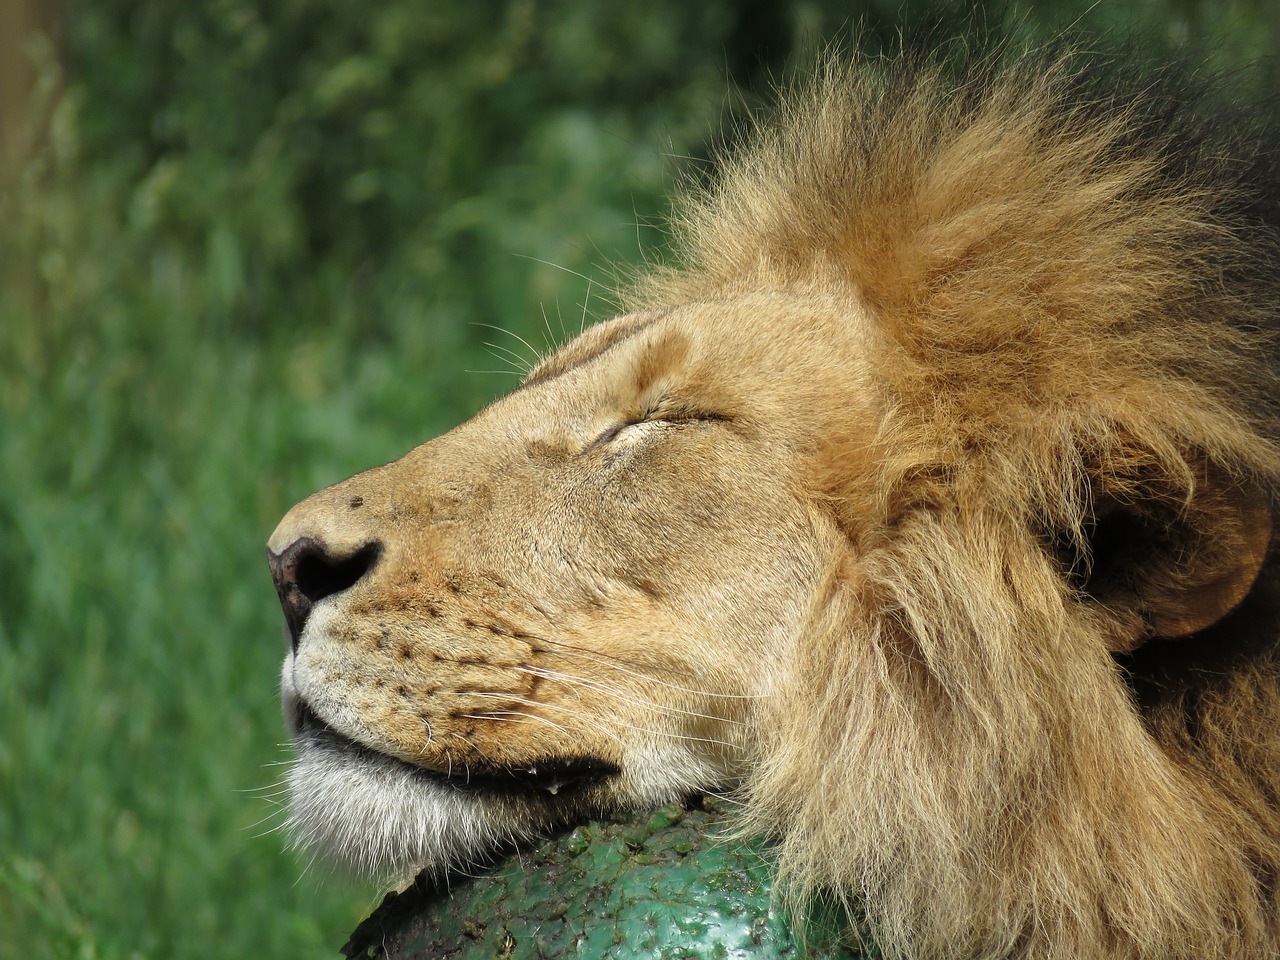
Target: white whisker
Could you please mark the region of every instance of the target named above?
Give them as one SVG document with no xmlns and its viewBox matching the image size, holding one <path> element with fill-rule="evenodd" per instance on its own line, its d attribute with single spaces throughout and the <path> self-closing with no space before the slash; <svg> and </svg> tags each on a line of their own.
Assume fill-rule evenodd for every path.
<svg viewBox="0 0 1280 960">
<path fill-rule="evenodd" d="M 490 349 L 490 353 L 497 360 L 514 363 L 514 368 L 526 375 L 532 368 L 532 364 L 524 357 L 510 349 L 494 343 L 487 341 L 483 345 Z"/>
<path fill-rule="evenodd" d="M 583 301 L 580 320 L 579 335 L 585 330 L 591 293 L 592 281 L 588 278 L 587 286 Z"/>
<path fill-rule="evenodd" d="M 727 693 L 689 687 L 660 678 L 652 673 L 635 667 L 616 657 L 609 657 L 565 643 L 539 637 L 542 643 L 566 649 L 557 649 L 541 648 L 540 653 L 556 656 L 572 657 L 612 668 L 626 675 L 636 677 L 676 691 L 695 696 L 719 699 L 742 700 L 758 700 L 760 695 L 747 693 Z"/>
<path fill-rule="evenodd" d="M 602 724 L 596 729 L 614 738 L 620 744 L 625 745 L 624 741 L 604 728 L 603 724 L 611 724 L 619 728 L 657 738 L 665 738 L 685 742 L 709 744 L 737 750 L 737 745 L 725 740 L 659 730 L 625 722 L 613 716 L 593 716 L 593 723 Z M 568 714 L 575 720 L 583 719 L 582 715 L 571 707 L 544 701 L 535 701 L 505 693 L 485 693 L 481 692 L 470 695 L 494 699 L 501 699 L 541 709 L 557 711 Z M 454 735 L 467 742 L 464 737 Z"/>
<path fill-rule="evenodd" d="M 529 255 L 521 254 L 515 254 L 517 257 L 535 262 L 557 269 L 591 283 L 591 278 L 586 275 L 559 264 Z"/>
<path fill-rule="evenodd" d="M 600 692 L 620 701 L 643 708 L 668 710 L 684 717 L 725 723 L 736 726 L 745 726 L 744 722 L 723 717 L 705 714 L 668 704 L 660 704 L 650 699 L 640 699 L 623 693 L 616 688 L 600 682 L 579 676 L 537 667 L 518 666 L 519 671 L 576 687 L 583 687 Z M 637 674 L 642 679 L 650 679 Z"/>
<path fill-rule="evenodd" d="M 479 714 L 461 714 L 464 718 L 482 721 L 492 720 L 499 722 L 520 723 L 539 722 L 547 725 L 561 732 L 568 732 L 565 727 L 545 717 L 516 710 L 503 710 Z"/>
<path fill-rule="evenodd" d="M 534 357 L 533 361 L 529 363 L 529 370 L 543 359 L 543 353 L 533 346 L 526 340 L 515 332 L 493 324 L 475 321 L 472 325 L 491 329 L 502 333 L 513 338 L 526 347 Z"/>
</svg>

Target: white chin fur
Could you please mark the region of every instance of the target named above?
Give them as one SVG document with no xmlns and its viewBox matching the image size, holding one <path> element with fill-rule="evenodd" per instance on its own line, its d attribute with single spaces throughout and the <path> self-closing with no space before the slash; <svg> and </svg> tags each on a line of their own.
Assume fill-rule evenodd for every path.
<svg viewBox="0 0 1280 960">
<path fill-rule="evenodd" d="M 296 846 L 321 857 L 346 865 L 362 876 L 397 882 L 423 869 L 441 870 L 468 864 L 485 852 L 528 835 L 530 829 L 513 818 L 500 799 L 460 791 L 448 784 L 436 782 L 395 759 L 364 752 L 356 754 L 304 735 L 297 744 L 299 754 L 287 773 L 291 810 L 286 824 Z"/>
<path fill-rule="evenodd" d="M 292 680 L 293 656 L 285 658 L 282 692 L 285 720 L 298 754 L 288 769 L 289 813 L 286 825 L 294 846 L 317 858 L 346 866 L 361 876 L 397 884 L 424 869 L 440 871 L 470 866 L 502 846 L 529 839 L 558 818 L 555 812 L 506 796 L 458 788 L 398 760 L 343 741 L 332 734 L 299 728 L 298 698 Z M 633 746 L 621 777 L 583 809 L 642 808 L 672 802 L 691 792 L 727 782 L 726 772 L 716 763 L 694 756 L 684 745 L 647 745 Z"/>
</svg>

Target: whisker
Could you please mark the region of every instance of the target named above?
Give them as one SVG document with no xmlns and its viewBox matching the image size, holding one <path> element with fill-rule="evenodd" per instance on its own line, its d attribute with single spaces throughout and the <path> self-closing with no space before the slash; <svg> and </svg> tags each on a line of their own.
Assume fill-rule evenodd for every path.
<svg viewBox="0 0 1280 960">
<path fill-rule="evenodd" d="M 289 795 L 289 786 L 285 784 L 277 784 L 261 790 L 246 790 L 236 791 L 249 794 L 255 799 L 273 803 L 279 802 L 278 798 Z"/>
<path fill-rule="evenodd" d="M 727 693 L 688 687 L 659 677 L 647 670 L 631 664 L 621 658 L 605 655 L 573 645 L 539 636 L 539 641 L 550 646 L 562 647 L 566 650 L 543 649 L 539 652 L 557 656 L 573 657 L 602 665 L 674 690 L 696 696 L 720 699 L 745 700 L 757 700 L 761 695 L 748 693 Z"/>
<path fill-rule="evenodd" d="M 586 291 L 584 295 L 580 320 L 579 335 L 585 330 L 589 303 L 591 294 L 592 281 L 588 277 Z"/>
<path fill-rule="evenodd" d="M 661 731 L 622 721 L 614 716 L 592 717 L 594 721 L 611 724 L 619 728 L 653 737 L 664 738 L 693 743 L 703 743 L 727 748 L 735 751 L 741 749 L 737 744 L 716 738 L 702 737 L 668 731 Z M 492 693 L 477 692 L 470 695 L 494 699 L 502 699 L 543 709 L 563 712 L 578 720 L 583 719 L 581 714 L 571 707 L 543 701 L 535 701 L 505 693 L 496 692 Z M 597 728 L 613 738 L 620 744 L 625 745 L 623 740 L 602 726 Z M 459 739 L 469 743 L 464 737 L 454 734 Z"/>
<path fill-rule="evenodd" d="M 529 255 L 516 253 L 517 257 L 539 263 L 562 271 L 590 283 L 592 279 L 586 275 L 554 262 Z"/>
<path fill-rule="evenodd" d="M 641 233 L 642 219 L 635 204 L 635 199 L 633 195 L 632 199 L 633 219 L 635 230 L 635 241 L 637 249 L 639 253 L 641 264 L 647 267 L 650 263 L 648 251 L 643 243 Z"/>
<path fill-rule="evenodd" d="M 517 369 L 526 375 L 532 368 L 532 364 L 525 358 L 516 352 L 510 349 L 494 343 L 487 341 L 482 345 L 490 349 L 491 354 L 497 359 L 507 362 L 514 362 Z M 501 354 L 506 354 L 505 358 L 492 351 L 500 351 Z"/>
<path fill-rule="evenodd" d="M 287 787 L 287 780 L 277 780 L 277 781 L 261 786 L 241 788 L 232 788 L 233 792 L 244 794 L 257 794 L 263 791 L 278 791 Z"/>
<path fill-rule="evenodd" d="M 736 726 L 745 726 L 745 722 L 722 717 L 705 714 L 668 704 L 661 704 L 649 699 L 639 699 L 624 694 L 615 688 L 592 679 L 537 667 L 518 666 L 516 670 L 547 679 L 558 681 L 570 686 L 592 689 L 635 706 L 666 709 L 685 717 L 726 723 Z"/>
<path fill-rule="evenodd" d="M 252 824 L 245 827 L 245 831 L 254 831 L 274 818 L 279 818 L 279 822 L 267 829 L 249 834 L 252 839 L 260 839 L 275 833 L 280 832 L 288 826 L 287 811 L 282 808 L 273 810 Z"/>
<path fill-rule="evenodd" d="M 534 361 L 530 365 L 530 369 L 543 359 L 543 354 L 526 340 L 515 332 L 496 325 L 477 321 L 473 321 L 472 325 L 491 329 L 497 331 L 513 338 L 526 347 L 534 357 Z"/>
<path fill-rule="evenodd" d="M 561 331 L 558 337 L 551 326 L 547 312 L 544 304 L 540 304 L 540 309 L 549 344 L 562 343 L 569 338 L 564 328 L 562 317 L 560 325 Z"/>
<path fill-rule="evenodd" d="M 477 692 L 472 695 L 482 698 L 500 700 L 528 707 L 537 707 L 552 706 L 526 697 L 496 692 Z M 552 721 L 548 718 L 538 716 L 534 714 L 521 714 L 532 719 L 540 719 L 560 731 L 567 734 L 569 730 L 565 727 Z M 484 716 L 464 715 L 471 719 L 484 719 L 490 716 L 497 718 L 499 714 L 508 712 L 521 713 L 518 711 L 495 711 Z"/>
<path fill-rule="evenodd" d="M 506 710 L 482 714 L 461 714 L 464 718 L 482 721 L 491 720 L 499 722 L 518 723 L 526 723 L 534 721 L 543 723 L 561 732 L 567 733 L 566 728 L 548 718 L 515 710 Z"/>
</svg>

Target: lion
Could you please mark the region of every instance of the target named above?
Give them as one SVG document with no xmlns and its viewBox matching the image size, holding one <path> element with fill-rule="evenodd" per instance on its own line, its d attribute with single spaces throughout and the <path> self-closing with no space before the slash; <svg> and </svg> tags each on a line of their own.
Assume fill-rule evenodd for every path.
<svg viewBox="0 0 1280 960">
<path fill-rule="evenodd" d="M 289 775 L 292 827 L 301 844 L 374 875 L 445 869 L 598 812 L 651 807 L 699 792 L 726 791 L 741 801 L 741 829 L 770 837 L 786 890 L 852 903 L 886 958 L 1259 958 L 1280 955 L 1280 568 L 1272 536 L 1280 479 L 1277 370 L 1271 340 L 1280 310 L 1279 162 L 1263 125 L 1170 70 L 1144 76 L 1096 54 L 1033 52 L 829 59 L 722 158 L 714 182 L 686 193 L 673 218 L 678 257 L 634 281 L 619 311 L 540 360 L 515 390 L 448 434 L 303 500 L 279 523 L 267 550 L 291 639 L 283 670 L 283 705 L 297 754 Z"/>
</svg>

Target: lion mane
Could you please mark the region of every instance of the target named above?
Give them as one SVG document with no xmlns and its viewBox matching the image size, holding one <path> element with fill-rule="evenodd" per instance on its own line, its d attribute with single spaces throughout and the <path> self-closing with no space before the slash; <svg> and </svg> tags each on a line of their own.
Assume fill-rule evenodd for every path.
<svg viewBox="0 0 1280 960">
<path fill-rule="evenodd" d="M 592 602 L 548 599 L 537 630 L 509 610 L 517 579 L 483 591 L 490 640 L 506 647 L 561 623 L 599 686 L 618 684 L 674 655 L 694 686 L 743 697 L 746 707 L 683 699 L 666 716 L 697 714 L 708 741 L 733 724 L 734 750 L 693 763 L 686 751 L 664 782 L 623 746 L 571 747 L 590 735 L 559 714 L 537 757 L 561 757 L 566 785 L 486 814 L 494 835 L 515 835 L 604 806 L 653 801 L 685 789 L 737 789 L 745 828 L 775 839 L 778 873 L 794 893 L 848 901 L 887 957 L 1273 957 L 1280 953 L 1280 662 L 1277 560 L 1270 541 L 1280 470 L 1273 332 L 1280 309 L 1277 163 L 1266 128 L 1174 71 L 1141 74 L 1116 61 L 1041 50 L 1032 54 L 831 59 L 724 158 L 714 182 L 684 198 L 675 215 L 676 266 L 650 270 L 628 294 L 627 314 L 542 362 L 510 402 L 576 382 L 649 336 L 657 344 L 625 364 L 628 388 L 641 393 L 689 368 L 699 397 L 750 396 L 728 412 L 644 410 L 571 431 L 577 463 L 608 455 L 607 469 L 704 470 L 687 483 L 649 483 L 697 519 L 613 521 L 609 551 L 558 560 L 569 578 L 590 566 Z M 396 475 L 370 471 L 295 508 L 270 543 L 279 589 L 300 646 L 286 663 L 286 698 L 301 747 L 339 730 L 359 747 L 413 762 L 386 710 L 359 713 L 371 683 L 326 700 L 322 680 L 294 683 L 313 631 L 393 607 L 420 621 L 460 590 L 426 586 L 352 607 L 395 552 L 353 517 L 391 488 L 399 525 L 414 525 Z M 722 563 L 700 537 L 738 538 L 728 566 L 788 549 L 788 589 L 767 587 L 700 593 L 705 625 L 722 609 L 739 636 L 769 635 L 748 656 L 761 681 L 733 680 L 728 647 L 706 654 L 692 626 L 645 627 L 680 595 L 663 550 Z M 738 442 L 768 414 L 812 425 L 766 447 L 761 485 L 790 484 L 780 507 L 751 502 L 760 540 L 725 519 Z M 644 727 L 629 704 L 676 696 L 636 681 L 625 703 L 578 682 L 571 712 L 607 726 L 611 710 Z M 780 355 L 767 369 L 697 364 L 699 323 L 746 356 Z M 294 783 L 304 833 L 326 833 L 326 813 L 307 801 L 321 774 Z M 487 769 L 534 771 L 515 746 L 487 747 Z M 627 677 L 601 664 L 635 635 L 662 654 L 629 653 Z M 553 470 L 563 437 L 539 435 L 540 470 Z M 549 535 L 528 527 L 526 563 L 543 563 Z M 779 533 L 763 518 L 795 502 L 798 521 Z M 467 566 L 447 538 L 432 548 L 440 566 Z M 612 491 L 626 504 L 648 494 L 613 473 Z M 445 721 L 418 701 L 432 747 Z M 856 347 L 832 347 L 841 325 L 859 327 Z M 591 516 L 572 513 L 578 537 L 591 542 Z M 771 380 L 799 368 L 792 397 Z M 680 444 L 705 443 L 697 460 L 680 460 Z M 368 664 L 375 641 L 346 641 Z M 521 687 L 522 717 L 543 696 Z M 538 511 L 536 488 L 511 517 Z M 328 675 L 353 667 L 332 653 Z M 451 521 L 465 498 L 450 486 Z M 649 580 L 618 571 L 641 563 Z M 458 728 L 472 751 L 481 734 Z M 481 421 L 504 417 L 502 400 Z"/>
</svg>

